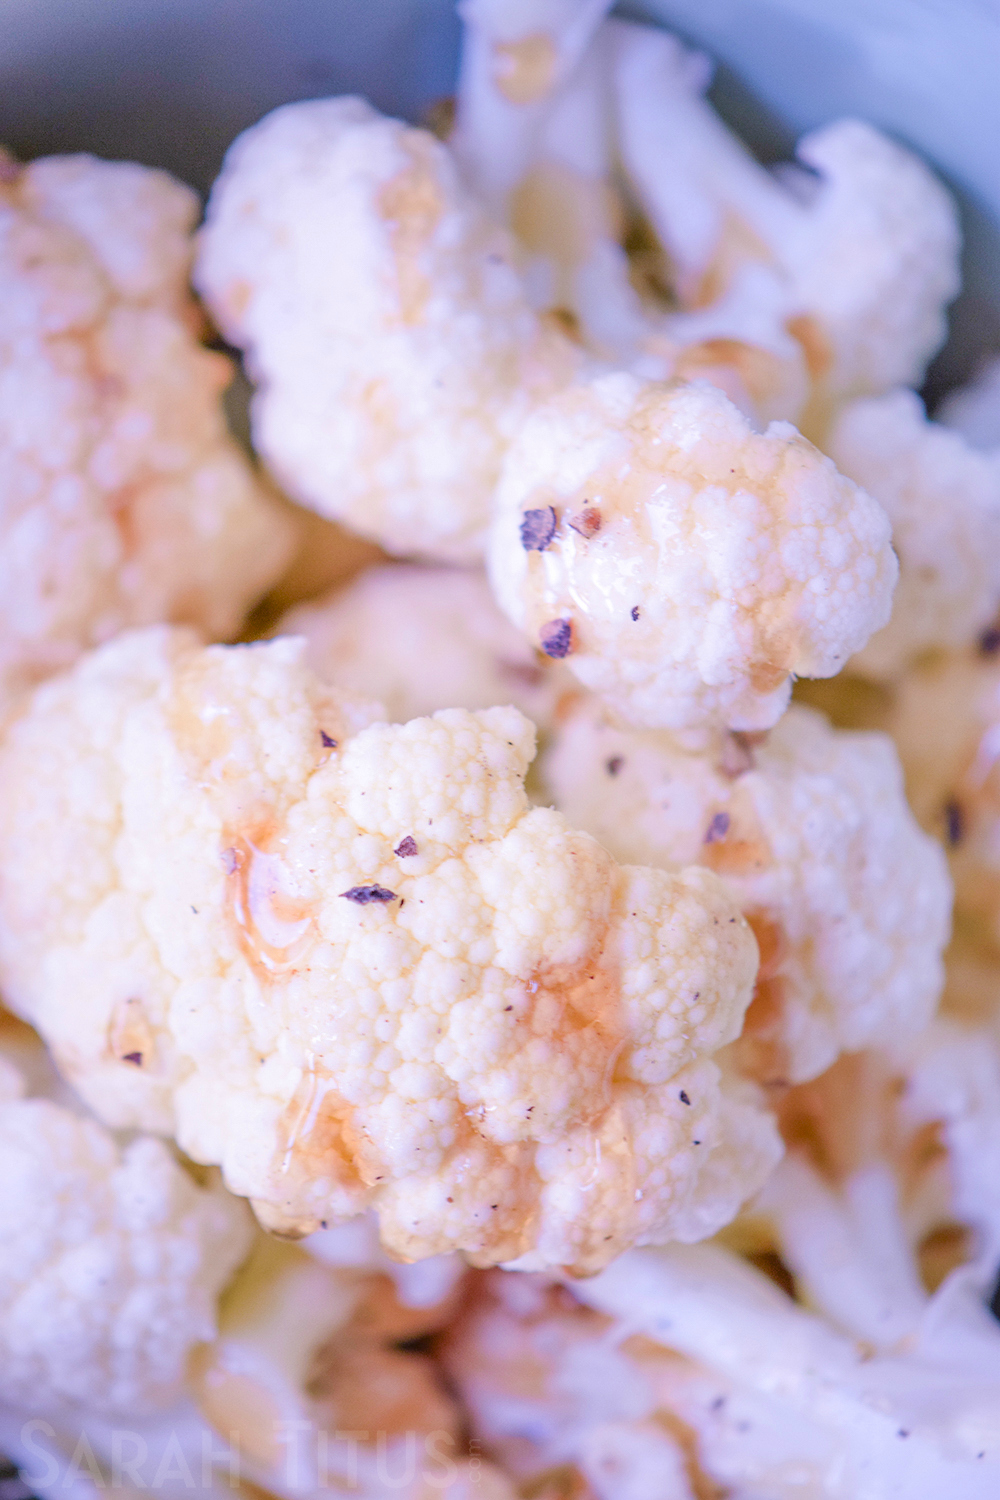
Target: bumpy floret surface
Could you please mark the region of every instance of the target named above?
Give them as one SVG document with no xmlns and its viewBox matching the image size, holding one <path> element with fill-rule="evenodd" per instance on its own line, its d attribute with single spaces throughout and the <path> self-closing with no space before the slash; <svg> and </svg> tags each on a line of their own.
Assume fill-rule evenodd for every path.
<svg viewBox="0 0 1000 1500">
<path fill-rule="evenodd" d="M 490 576 L 500 605 L 533 641 L 562 656 L 580 680 L 636 725 L 697 734 L 716 728 L 759 729 L 775 723 L 787 704 L 792 675 L 832 676 L 888 617 L 896 570 L 885 512 L 788 425 L 776 422 L 761 436 L 719 390 L 707 385 L 645 385 L 623 373 L 600 378 L 557 397 L 530 419 L 509 453 L 501 484 L 490 550 Z M 552 510 L 555 526 L 544 547 L 531 534 L 533 517 Z"/>
<path fill-rule="evenodd" d="M 686 754 L 667 734 L 618 727 L 594 700 L 583 700 L 566 716 L 543 762 L 543 779 L 560 810 L 620 859 L 671 868 L 699 862 L 724 877 L 757 933 L 762 955 L 754 1000 L 737 1047 L 741 1067 L 763 1081 L 800 1081 L 829 1067 L 839 1052 L 892 1040 L 901 1029 L 919 1031 L 934 1012 L 943 980 L 942 951 L 949 935 L 952 890 L 942 850 L 917 824 L 905 800 L 898 757 L 888 736 L 834 731 L 819 714 L 794 704 L 762 743 L 730 736 L 710 754 Z"/>
<path fill-rule="evenodd" d="M 227 430 L 219 397 L 232 376 L 228 360 L 200 346 L 190 328 L 196 317 L 186 287 L 196 195 L 166 174 L 135 165 L 74 156 L 48 158 L 8 173 L 0 187 L 0 293 L 6 312 L 0 335 L 0 558 L 0 692 L 5 706 L 14 694 L 124 627 L 166 620 L 192 622 L 214 637 L 235 635 L 249 606 L 278 577 L 292 550 L 293 527 L 270 502 Z"/>
<path fill-rule="evenodd" d="M 149 1412 L 176 1402 L 183 1389 L 188 1358 L 196 1345 L 215 1336 L 217 1298 L 250 1246 L 252 1220 L 245 1207 L 219 1187 L 198 1188 L 162 1141 L 140 1136 L 121 1146 L 102 1125 L 48 1099 L 23 1097 L 24 1083 L 14 1064 L 0 1056 L 0 1177 L 4 1206 L 0 1236 L 0 1403 L 35 1414 L 75 1403 L 90 1411 L 125 1414 Z"/>
<path fill-rule="evenodd" d="M 493 490 L 506 442 L 539 395 L 570 375 L 578 358 L 568 340 L 541 325 L 525 299 L 506 234 L 493 226 L 463 189 L 446 148 L 427 133 L 383 117 L 360 99 L 344 98 L 283 106 L 236 140 L 212 193 L 195 279 L 228 339 L 244 349 L 258 388 L 252 412 L 255 445 L 293 497 L 377 541 L 389 552 L 470 562 L 480 554 Z"/>
<path fill-rule="evenodd" d="M 7 999 L 37 1024 L 78 1089 L 113 1122 L 172 1131 L 194 1159 L 221 1164 L 231 1190 L 252 1198 L 264 1222 L 298 1234 L 375 1207 L 386 1247 L 410 1260 L 459 1248 L 486 1262 L 522 1257 L 592 1269 L 632 1242 L 709 1234 L 764 1177 L 778 1150 L 770 1119 L 725 1090 L 711 1055 L 738 1034 L 753 982 L 757 948 L 738 910 L 712 873 L 623 867 L 553 810 L 529 808 L 522 782 L 535 730 L 515 709 L 452 710 L 402 726 L 370 725 L 301 665 L 301 641 L 200 650 L 183 631 L 128 634 L 39 691 L 0 755 L 9 796 L 0 815 L 0 962 Z"/>
</svg>

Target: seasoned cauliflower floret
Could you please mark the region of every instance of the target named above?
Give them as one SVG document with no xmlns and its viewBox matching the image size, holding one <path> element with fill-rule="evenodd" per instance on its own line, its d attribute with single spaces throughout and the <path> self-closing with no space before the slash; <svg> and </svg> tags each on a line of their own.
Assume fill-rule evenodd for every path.
<svg viewBox="0 0 1000 1500">
<path fill-rule="evenodd" d="M 536 398 L 571 375 L 577 356 L 568 340 L 541 325 L 525 299 L 506 238 L 462 188 L 447 149 L 427 133 L 383 117 L 358 98 L 344 98 L 285 105 L 236 140 L 211 196 L 195 278 L 226 337 L 243 348 L 258 388 L 251 411 L 255 445 L 290 495 L 378 541 L 388 552 L 469 561 L 480 555 L 491 496 L 507 441 Z"/>
<path fill-rule="evenodd" d="M 187 1361 L 194 1346 L 215 1336 L 217 1297 L 250 1246 L 252 1220 L 243 1206 L 218 1187 L 198 1188 L 161 1141 L 139 1136 L 122 1148 L 102 1125 L 49 1100 L 23 1097 L 24 1084 L 16 1067 L 0 1055 L 0 1368 L 0 1403 L 36 1413 L 71 1402 L 92 1410 L 132 1414 L 164 1407 L 181 1395 Z"/>
<path fill-rule="evenodd" d="M 476 709 L 511 703 L 542 727 L 551 722 L 559 697 L 577 684 L 562 666 L 536 651 L 499 611 L 484 574 L 470 570 L 397 565 L 369 569 L 342 588 L 293 610 L 279 621 L 274 634 L 305 636 L 307 662 L 320 678 L 345 692 L 376 699 L 396 723 L 449 707 Z"/>
<path fill-rule="evenodd" d="M 775 723 L 788 701 L 792 675 L 830 676 L 888 619 L 896 565 L 889 543 L 889 523 L 880 508 L 787 424 L 775 423 L 761 436 L 719 391 L 707 385 L 644 385 L 626 374 L 600 378 L 553 399 L 530 419 L 507 456 L 490 547 L 490 575 L 498 600 L 512 620 L 549 655 L 565 659 L 578 678 L 636 725 L 696 733 L 712 728 L 759 729 Z"/>
<path fill-rule="evenodd" d="M 0 339 L 0 712 L 10 695 L 70 663 L 84 650 L 127 626 L 167 620 L 191 622 L 213 636 L 235 636 L 248 609 L 279 575 L 292 552 L 293 526 L 270 501 L 227 431 L 219 397 L 232 376 L 229 360 L 200 346 L 190 331 L 197 316 L 186 289 L 191 229 L 199 207 L 195 194 L 163 173 L 135 165 L 74 156 L 47 158 L 5 173 L 0 183 L 0 296 L 5 310 Z"/>
<path fill-rule="evenodd" d="M 594 700 L 584 700 L 566 717 L 543 763 L 543 777 L 557 805 L 572 823 L 589 831 L 618 859 L 673 868 L 700 862 L 725 878 L 756 933 L 762 954 L 754 1000 L 736 1048 L 740 1067 L 762 1081 L 800 1082 L 829 1066 L 839 1052 L 891 1039 L 902 1029 L 917 1031 L 928 1022 L 943 982 L 941 955 L 949 930 L 951 888 L 942 851 L 917 825 L 904 799 L 900 766 L 888 736 L 837 732 L 811 710 L 794 705 L 761 743 L 729 736 L 715 754 L 687 754 L 664 733 L 617 728 Z"/>
<path fill-rule="evenodd" d="M 988 456 L 972 449 L 959 434 L 926 419 L 920 398 L 912 391 L 898 390 L 887 395 L 848 403 L 840 412 L 824 447 L 841 471 L 861 485 L 884 507 L 891 523 L 900 572 L 889 623 L 877 632 L 851 663 L 851 670 L 880 680 L 895 677 L 922 652 L 931 648 L 960 648 L 970 643 L 993 617 L 1000 602 L 1000 454 Z"/>
<path fill-rule="evenodd" d="M 790 336 L 801 345 L 815 387 L 812 429 L 822 430 L 824 409 L 846 396 L 882 392 L 897 384 L 919 384 L 924 366 L 946 337 L 945 307 L 959 289 L 957 212 L 946 190 L 923 162 L 869 125 L 852 118 L 834 122 L 801 138 L 796 153 L 806 170 L 786 166 L 778 176 L 763 169 L 703 99 L 712 67 L 662 30 L 610 22 L 617 34 L 616 92 L 621 154 L 626 175 L 671 259 L 681 302 L 695 309 L 719 303 L 735 292 L 735 308 L 750 300 L 771 321 L 774 339 Z"/>
<path fill-rule="evenodd" d="M 738 1035 L 757 963 L 752 934 L 714 874 L 623 867 L 551 809 L 530 809 L 522 785 L 535 730 L 514 708 L 445 711 L 432 718 L 353 731 L 363 716 L 306 671 L 301 640 L 201 650 L 184 631 L 153 630 L 124 636 L 41 689 L 0 750 L 0 981 L 11 1006 L 36 1023 L 71 1080 L 108 1121 L 172 1131 L 193 1159 L 222 1165 L 230 1189 L 251 1198 L 265 1224 L 301 1234 L 375 1208 L 384 1245 L 407 1260 L 458 1249 L 483 1262 L 517 1258 L 593 1270 L 631 1242 L 700 1238 L 726 1220 L 772 1166 L 777 1148 L 770 1119 L 726 1090 L 711 1055 Z"/>
</svg>

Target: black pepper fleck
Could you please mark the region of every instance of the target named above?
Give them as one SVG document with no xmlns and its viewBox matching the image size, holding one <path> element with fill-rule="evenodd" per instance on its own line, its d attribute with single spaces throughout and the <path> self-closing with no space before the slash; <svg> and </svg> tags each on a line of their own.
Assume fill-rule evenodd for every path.
<svg viewBox="0 0 1000 1500">
<path fill-rule="evenodd" d="M 730 816 L 726 811 L 720 811 L 713 816 L 703 839 L 705 845 L 724 840 L 730 828 Z"/>
<path fill-rule="evenodd" d="M 690 1106 L 691 1102 L 690 1099 L 685 1090 L 681 1090 L 679 1093 L 679 1098 L 683 1104 Z"/>
<path fill-rule="evenodd" d="M 986 628 L 979 636 L 978 647 L 980 653 L 986 656 L 995 655 L 1000 649 L 1000 627 L 994 625 Z"/>
<path fill-rule="evenodd" d="M 565 618 L 550 621 L 541 627 L 539 638 L 542 651 L 548 656 L 555 659 L 562 659 L 569 655 L 572 649 L 572 621 Z"/>
<path fill-rule="evenodd" d="M 326 732 L 321 729 L 320 732 L 321 742 L 324 747 L 330 749 L 337 748 L 338 744 L 337 740 L 329 736 Z"/>
<path fill-rule="evenodd" d="M 549 546 L 556 532 L 558 521 L 555 509 L 551 506 L 528 510 L 523 515 L 520 527 L 520 538 L 522 546 L 526 551 L 536 550 L 543 551 Z"/>
<path fill-rule="evenodd" d="M 396 856 L 402 858 L 412 857 L 418 854 L 418 847 L 416 841 L 411 835 L 406 835 L 393 851 Z"/>
<path fill-rule="evenodd" d="M 631 607 L 630 613 L 632 621 L 638 621 L 640 617 L 640 609 L 638 605 Z"/>
<path fill-rule="evenodd" d="M 606 761 L 605 766 L 608 775 L 614 777 L 618 775 L 624 763 L 624 758 L 621 756 L 613 756 Z"/>
<path fill-rule="evenodd" d="M 359 905 L 366 905 L 372 903 L 385 903 L 397 899 L 396 893 L 376 884 L 364 886 L 354 886 L 339 895 Z"/>
<path fill-rule="evenodd" d="M 965 834 L 965 817 L 961 806 L 956 800 L 949 800 L 944 809 L 946 824 L 946 835 L 948 844 L 953 848 L 961 843 Z"/>
<path fill-rule="evenodd" d="M 143 1056 L 142 1052 L 137 1051 L 124 1054 L 121 1060 L 129 1063 L 137 1067 L 142 1067 L 143 1061 Z"/>
</svg>

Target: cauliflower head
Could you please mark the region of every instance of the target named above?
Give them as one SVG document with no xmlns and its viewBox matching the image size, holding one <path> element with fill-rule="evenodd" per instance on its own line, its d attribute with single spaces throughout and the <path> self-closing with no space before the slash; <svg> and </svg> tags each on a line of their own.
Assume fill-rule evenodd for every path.
<svg viewBox="0 0 1000 1500">
<path fill-rule="evenodd" d="M 878 680 L 892 680 L 922 652 L 932 649 L 958 649 L 970 644 L 994 616 L 1000 603 L 1000 456 L 977 452 L 959 433 L 926 419 L 920 398 L 910 390 L 897 390 L 887 395 L 848 403 L 839 413 L 824 447 L 841 471 L 857 482 L 881 504 L 890 519 L 900 570 L 890 622 L 876 633 L 851 663 L 851 670 Z"/>
<path fill-rule="evenodd" d="M 211 195 L 195 273 L 196 282 L 227 338 L 244 349 L 257 390 L 252 409 L 253 442 L 291 496 L 379 542 L 388 552 L 471 562 L 481 553 L 493 488 L 509 436 L 539 396 L 570 376 L 578 357 L 568 340 L 540 323 L 526 302 L 507 240 L 463 189 L 447 149 L 427 133 L 382 116 L 359 98 L 342 98 L 285 105 L 237 139 Z"/>
<path fill-rule="evenodd" d="M 445 707 L 482 708 L 511 703 L 540 726 L 550 726 L 560 697 L 577 686 L 569 672 L 534 649 L 498 609 L 484 574 L 473 570 L 396 565 L 368 569 L 339 590 L 293 609 L 277 623 L 275 634 L 303 636 L 307 642 L 306 662 L 318 676 L 345 692 L 376 699 L 396 723 L 427 715 Z"/>
<path fill-rule="evenodd" d="M 942 951 L 949 935 L 952 890 L 940 845 L 920 830 L 905 801 L 900 764 L 888 736 L 834 731 L 818 713 L 794 704 L 766 738 L 728 737 L 714 754 L 688 754 L 665 734 L 617 727 L 593 700 L 582 700 L 565 716 L 542 764 L 543 778 L 557 806 L 573 824 L 589 831 L 618 859 L 671 868 L 698 863 L 722 875 L 757 934 L 762 956 L 754 998 L 735 1052 L 741 1070 L 766 1083 L 800 1082 L 826 1069 L 840 1052 L 891 1040 L 902 1030 L 920 1030 L 931 1017 L 943 983 Z"/>
<path fill-rule="evenodd" d="M 898 384 L 919 384 L 925 364 L 945 339 L 945 307 L 958 290 L 960 235 L 955 204 L 926 164 L 866 123 L 852 119 L 839 120 L 801 138 L 796 155 L 807 170 L 787 164 L 773 174 L 762 167 L 717 116 L 703 96 L 713 74 L 710 61 L 656 28 L 610 21 L 614 35 L 616 117 L 624 172 L 673 264 L 678 299 L 688 308 L 739 311 L 753 302 L 770 323 L 769 341 L 776 349 L 790 337 L 799 344 L 814 387 L 809 429 L 820 431 L 829 409 L 850 395 L 878 394 Z"/>
<path fill-rule="evenodd" d="M 0 1402 L 35 1412 L 74 1403 L 91 1410 L 131 1415 L 166 1407 L 182 1394 L 188 1358 L 195 1346 L 216 1335 L 216 1299 L 249 1248 L 253 1222 L 243 1205 L 219 1187 L 198 1188 L 162 1141 L 142 1136 L 121 1147 L 104 1126 L 46 1098 L 25 1098 L 23 1077 L 7 1058 L 0 1055 L 0 1184 L 4 1205 L 0 1233 Z"/>
<path fill-rule="evenodd" d="M 191 622 L 214 637 L 236 635 L 247 610 L 279 575 L 292 552 L 293 528 L 266 494 L 228 432 L 219 397 L 232 376 L 229 360 L 200 346 L 192 331 L 197 315 L 186 289 L 196 195 L 161 171 L 82 156 L 46 158 L 7 173 L 0 185 L 0 295 L 6 310 L 0 344 L 0 709 L 18 692 L 123 628 L 165 620 Z"/>
<path fill-rule="evenodd" d="M 583 384 L 553 399 L 530 419 L 510 450 L 500 486 L 489 556 L 491 582 L 502 608 L 548 655 L 559 658 L 631 723 L 695 735 L 720 727 L 754 731 L 774 724 L 788 703 L 792 675 L 831 676 L 887 620 L 897 567 L 889 543 L 889 524 L 880 507 L 786 423 L 774 423 L 761 436 L 717 388 L 707 385 L 644 385 L 627 374 L 614 374 Z"/>
<path fill-rule="evenodd" d="M 591 1270 L 634 1241 L 699 1238 L 724 1222 L 773 1165 L 778 1149 L 771 1120 L 725 1088 L 711 1055 L 738 1035 L 756 969 L 756 943 L 715 875 L 623 867 L 551 809 L 530 808 L 522 785 L 535 730 L 515 709 L 451 710 L 401 726 L 372 724 L 305 669 L 301 640 L 203 649 L 181 630 L 127 634 L 40 689 L 0 750 L 0 982 L 11 1006 L 38 1025 L 67 1077 L 108 1121 L 172 1132 L 193 1159 L 221 1165 L 230 1190 L 251 1198 L 266 1225 L 299 1235 L 374 1207 L 385 1247 L 406 1260 L 461 1249 L 480 1262 L 521 1258 Z"/>
</svg>

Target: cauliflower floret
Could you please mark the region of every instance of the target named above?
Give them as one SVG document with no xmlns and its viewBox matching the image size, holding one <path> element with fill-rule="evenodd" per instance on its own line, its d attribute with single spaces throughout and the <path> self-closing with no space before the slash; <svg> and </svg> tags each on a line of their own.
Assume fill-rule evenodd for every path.
<svg viewBox="0 0 1000 1500">
<path fill-rule="evenodd" d="M 753 936 L 714 874 L 624 868 L 550 809 L 530 809 L 522 785 L 535 730 L 515 709 L 451 710 L 401 726 L 377 724 L 353 734 L 350 706 L 305 670 L 301 640 L 200 650 L 185 631 L 153 630 L 124 636 L 40 690 L 0 750 L 0 975 L 9 1004 L 36 1022 L 75 1085 L 109 1121 L 172 1130 L 193 1159 L 222 1165 L 231 1190 L 252 1198 L 266 1224 L 301 1234 L 375 1207 L 384 1245 L 405 1260 L 461 1249 L 484 1263 L 524 1256 L 590 1270 L 632 1242 L 704 1236 L 726 1220 L 772 1166 L 777 1147 L 770 1119 L 725 1090 L 711 1055 L 738 1035 L 757 963 Z"/>
<path fill-rule="evenodd" d="M 649 1407 L 693 1436 L 700 1468 L 729 1494 L 772 1497 L 806 1492 L 820 1500 L 890 1499 L 937 1500 L 946 1493 L 967 1500 L 992 1500 L 1000 1480 L 1000 1429 L 996 1417 L 1000 1386 L 1000 1330 L 957 1273 L 930 1301 L 914 1336 L 898 1351 L 878 1354 L 795 1304 L 765 1277 L 715 1245 L 631 1251 L 597 1276 L 573 1288 L 583 1303 L 615 1319 L 604 1346 L 621 1341 L 650 1387 Z"/>
<path fill-rule="evenodd" d="M 984 451 L 1000 450 L 1000 357 L 986 360 L 973 380 L 967 385 L 951 392 L 943 399 L 935 414 L 941 423 L 961 434 L 972 447 Z"/>
<path fill-rule="evenodd" d="M 617 373 L 556 396 L 530 419 L 510 450 L 502 478 L 489 555 L 491 581 L 503 610 L 550 656 L 564 658 L 577 677 L 635 724 L 697 734 L 716 727 L 759 730 L 777 722 L 789 699 L 792 674 L 830 676 L 888 619 L 896 565 L 889 543 L 889 522 L 880 508 L 787 424 L 774 422 L 763 436 L 711 385 L 651 386 Z"/>
<path fill-rule="evenodd" d="M 885 396 L 848 403 L 840 412 L 824 447 L 839 469 L 869 492 L 889 514 L 900 571 L 889 624 L 877 632 L 851 663 L 851 670 L 877 679 L 891 679 L 923 651 L 932 648 L 960 648 L 971 642 L 992 618 L 1000 602 L 1000 457 L 975 452 L 960 435 L 926 419 L 920 398 L 912 391 L 898 390 Z"/>
<path fill-rule="evenodd" d="M 664 733 L 617 728 L 594 700 L 583 700 L 566 715 L 543 762 L 542 776 L 558 807 L 572 823 L 591 833 L 619 860 L 672 868 L 700 862 L 723 876 L 757 934 L 761 955 L 755 997 L 736 1048 L 740 1069 L 763 1082 L 799 1082 L 826 1069 L 839 1052 L 890 1040 L 901 1030 L 921 1029 L 931 1017 L 943 983 L 942 949 L 947 942 L 952 892 L 940 846 L 920 831 L 906 803 L 898 759 L 888 736 L 837 732 L 810 709 L 794 705 L 761 743 L 729 736 L 715 755 L 685 753 Z"/>
<path fill-rule="evenodd" d="M 494 0 L 477 0 L 466 7 L 455 129 L 448 141 L 468 182 L 498 220 L 510 227 L 523 251 L 525 286 L 533 306 L 567 319 L 593 356 L 648 378 L 705 378 L 722 389 L 754 418 L 795 417 L 808 398 L 808 381 L 802 347 L 784 328 L 777 332 L 767 299 L 762 316 L 751 274 L 736 298 L 724 297 L 719 307 L 692 313 L 669 312 L 659 277 L 655 296 L 636 273 L 621 242 L 627 227 L 627 193 L 616 172 L 613 83 L 621 27 L 598 24 L 609 6 L 602 0 L 581 7 L 554 0 L 522 10 Z"/>
<path fill-rule="evenodd" d="M 775 1244 L 801 1298 L 839 1328 L 883 1353 L 905 1353 L 933 1328 L 934 1316 L 948 1321 L 943 1305 L 991 1295 L 1000 1261 L 1000 1202 L 995 1185 L 997 1105 L 991 1091 L 998 1078 L 997 1041 L 985 1031 L 938 1021 L 918 1035 L 901 1029 L 892 1048 L 845 1057 L 813 1084 L 791 1091 L 782 1102 L 781 1117 L 789 1152 L 754 1203 L 752 1213 L 770 1218 Z M 1000 1331 L 993 1327 L 994 1359 L 1000 1350 Z"/>
<path fill-rule="evenodd" d="M 16 693 L 126 626 L 169 620 L 193 622 L 212 636 L 235 636 L 249 607 L 280 573 L 292 551 L 293 528 L 260 487 L 248 463 L 227 433 L 219 396 L 232 375 L 228 360 L 199 346 L 189 329 L 196 315 L 186 289 L 191 227 L 198 210 L 196 195 L 163 173 L 134 165 L 76 156 L 41 159 L 0 180 L 0 293 L 6 312 L 0 332 L 0 484 L 4 497 L 0 526 L 0 708 Z"/>
<path fill-rule="evenodd" d="M 919 385 L 924 366 L 946 336 L 944 308 L 958 290 L 959 228 L 951 197 L 923 162 L 863 122 L 848 118 L 802 137 L 796 153 L 809 172 L 787 167 L 781 177 L 764 171 L 702 98 L 712 72 L 706 59 L 690 54 L 674 37 L 652 28 L 610 22 L 617 30 L 617 110 L 623 168 L 674 264 L 681 301 L 694 308 L 716 303 L 750 274 L 757 306 L 770 309 L 775 338 L 790 335 L 801 344 L 817 392 L 811 430 L 822 428 L 821 408 L 846 396 L 882 392 L 896 384 Z"/>
<path fill-rule="evenodd" d="M 394 722 L 405 722 L 449 706 L 476 709 L 511 703 L 543 728 L 551 724 L 559 698 L 577 684 L 565 669 L 536 651 L 499 611 L 484 575 L 475 571 L 398 565 L 369 569 L 338 591 L 294 609 L 277 623 L 275 634 L 303 636 L 307 642 L 306 662 L 318 676 L 344 692 L 377 699 Z"/>
<path fill-rule="evenodd" d="M 480 555 L 492 492 L 509 436 L 539 396 L 569 377 L 578 357 L 569 341 L 541 324 L 526 302 L 505 233 L 491 225 L 461 186 L 447 149 L 427 133 L 383 117 L 358 98 L 344 98 L 285 105 L 236 140 L 211 195 L 195 279 L 227 338 L 244 349 L 258 389 L 251 409 L 255 445 L 290 495 L 376 540 L 390 552 L 470 562 Z"/>
<path fill-rule="evenodd" d="M 612 175 L 610 68 L 602 30 L 593 35 L 609 5 L 607 0 L 580 5 L 553 0 L 521 9 L 495 0 L 475 0 L 463 7 L 464 31 L 454 134 L 448 139 L 465 179 L 498 221 L 511 228 L 523 249 L 525 287 L 534 307 L 567 316 L 592 351 L 623 366 L 650 356 L 647 346 L 656 329 L 630 280 L 628 257 L 619 242 L 625 210 Z M 666 374 L 662 356 L 653 368 L 645 373 Z"/>
<path fill-rule="evenodd" d="M 43 1411 L 72 1402 L 91 1410 L 132 1414 L 166 1406 L 182 1392 L 187 1361 L 194 1346 L 215 1336 L 217 1296 L 249 1248 L 252 1222 L 243 1205 L 217 1187 L 198 1189 L 162 1142 L 142 1136 L 121 1147 L 103 1126 L 49 1100 L 23 1097 L 23 1081 L 13 1063 L 0 1057 L 0 1192 L 5 1207 L 0 1222 L 0 1402 L 22 1410 Z"/>
</svg>

